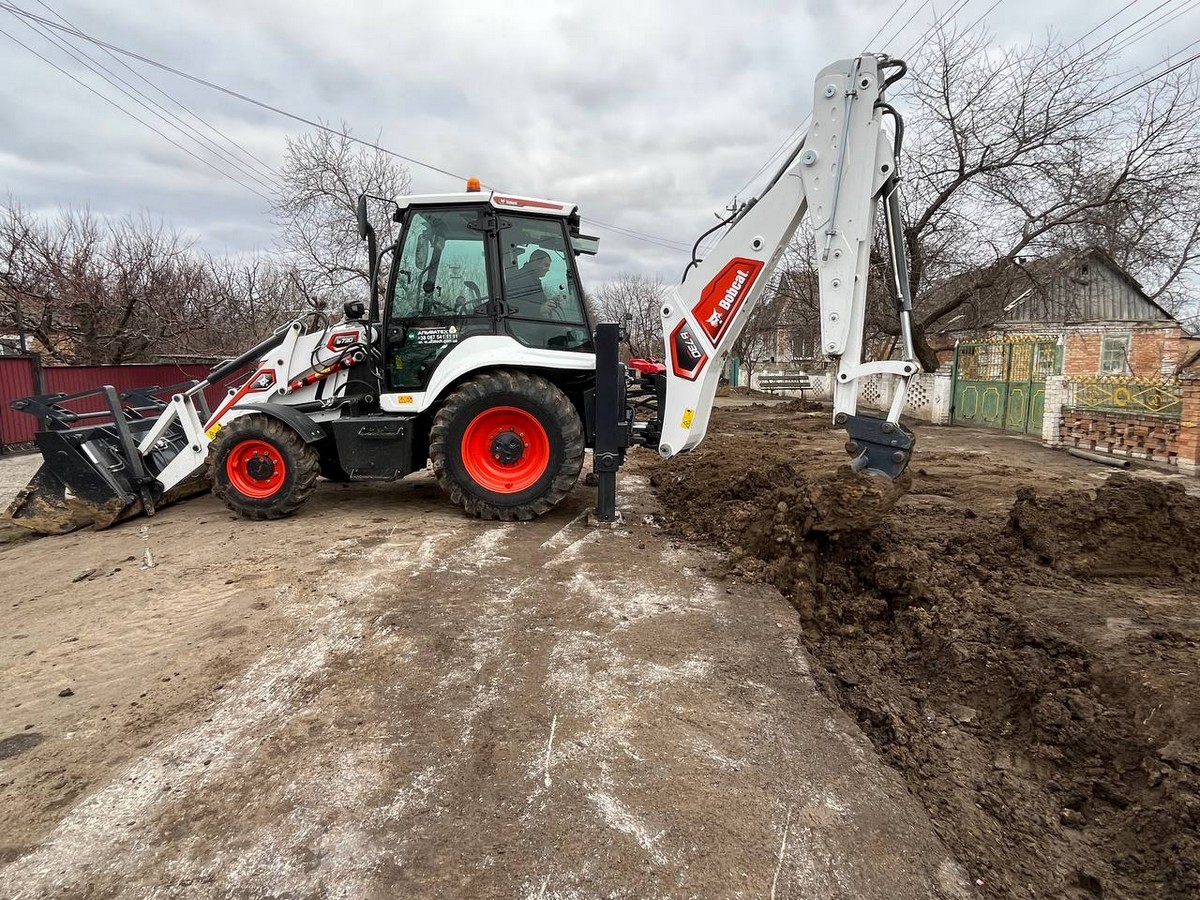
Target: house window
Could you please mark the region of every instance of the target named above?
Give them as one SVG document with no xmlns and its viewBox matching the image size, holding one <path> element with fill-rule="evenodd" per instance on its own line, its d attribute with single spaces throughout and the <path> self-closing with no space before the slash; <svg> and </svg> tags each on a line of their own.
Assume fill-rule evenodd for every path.
<svg viewBox="0 0 1200 900">
<path fill-rule="evenodd" d="M 1100 375 L 1118 375 L 1129 374 L 1129 368 L 1128 361 L 1129 353 L 1130 333 L 1103 335 L 1101 344 Z"/>
</svg>

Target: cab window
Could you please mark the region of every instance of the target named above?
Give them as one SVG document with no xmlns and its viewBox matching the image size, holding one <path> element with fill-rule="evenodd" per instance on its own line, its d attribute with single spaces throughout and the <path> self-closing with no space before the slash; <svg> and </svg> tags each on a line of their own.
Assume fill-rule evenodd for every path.
<svg viewBox="0 0 1200 900">
<path fill-rule="evenodd" d="M 559 219 L 540 219 L 501 215 L 500 220 L 500 249 L 508 316 L 507 329 L 512 336 L 527 346 L 551 349 L 586 350 L 591 348 L 591 339 L 573 266 L 563 221 Z"/>
<path fill-rule="evenodd" d="M 477 226 L 479 211 L 458 209 L 412 212 L 397 262 L 390 313 L 393 318 L 417 318 L 472 314 L 486 303 L 488 296 L 484 231 Z"/>
</svg>

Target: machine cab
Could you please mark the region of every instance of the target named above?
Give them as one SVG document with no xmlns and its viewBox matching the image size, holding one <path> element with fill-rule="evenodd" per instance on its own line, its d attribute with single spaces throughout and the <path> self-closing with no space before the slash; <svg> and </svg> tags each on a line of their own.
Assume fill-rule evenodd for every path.
<svg viewBox="0 0 1200 900">
<path fill-rule="evenodd" d="M 593 329 L 586 310 L 575 261 L 577 252 L 594 252 L 594 245 L 579 234 L 576 207 L 551 201 L 470 193 L 406 198 L 395 215 L 401 229 L 384 296 L 386 391 L 425 392 L 439 364 L 456 348 L 475 337 L 508 338 L 488 344 L 488 352 L 500 357 L 485 364 L 505 363 L 506 348 L 590 355 L 578 360 L 578 368 L 590 367 Z M 575 368 L 570 357 L 561 366 Z"/>
</svg>

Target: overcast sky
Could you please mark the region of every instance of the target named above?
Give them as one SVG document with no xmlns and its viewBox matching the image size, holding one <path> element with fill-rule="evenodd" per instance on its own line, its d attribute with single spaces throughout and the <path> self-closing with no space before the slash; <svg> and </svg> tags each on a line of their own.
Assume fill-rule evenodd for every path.
<svg viewBox="0 0 1200 900">
<path fill-rule="evenodd" d="M 49 18 L 59 13 L 86 33 L 306 117 L 339 123 L 399 153 L 513 192 L 577 201 L 586 219 L 664 239 L 665 245 L 601 230 L 601 256 L 584 264 L 584 281 L 593 285 L 628 270 L 675 280 L 689 256 L 682 246 L 716 222 L 713 216 L 744 186 L 808 113 L 815 71 L 832 60 L 858 53 L 896 8 L 901 10 L 870 48 L 900 55 L 959 0 L 860 0 L 726 3 L 697 0 L 686 2 L 390 2 L 290 0 L 102 0 L 0 0 Z M 271 246 L 274 233 L 266 201 L 171 144 L 11 40 L 0 34 L 0 189 L 39 213 L 82 204 L 103 215 L 145 211 L 192 235 L 208 251 L 238 253 Z M 998 0 L 967 0 L 955 19 L 965 27 L 983 16 L 998 43 L 1024 42 L 1053 30 L 1069 43 L 1126 6 L 1126 0 Z M 285 139 L 305 126 L 130 60 L 130 65 L 273 168 L 281 163 Z M 1185 12 L 1122 51 L 1121 68 L 1149 67 L 1200 37 L 1200 1 L 1176 0 L 1138 0 L 1084 42 L 1088 46 L 1152 12 L 1128 36 L 1172 11 Z M 10 13 L 0 10 L 0 28 L 168 134 L 214 166 L 250 183 L 250 178 L 134 105 Z M 460 180 L 410 164 L 415 192 L 461 190 Z M 166 106 L 169 102 L 93 46 L 82 48 Z"/>
</svg>

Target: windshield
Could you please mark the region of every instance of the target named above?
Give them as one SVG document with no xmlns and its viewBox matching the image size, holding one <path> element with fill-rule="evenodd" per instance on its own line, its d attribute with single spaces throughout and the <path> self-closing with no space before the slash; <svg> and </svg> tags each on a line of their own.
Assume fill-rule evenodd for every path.
<svg viewBox="0 0 1200 900">
<path fill-rule="evenodd" d="M 484 232 L 475 226 L 480 215 L 477 210 L 452 209 L 415 212 L 410 217 L 399 257 L 390 312 L 393 318 L 413 318 L 444 315 L 469 315 L 488 299 Z"/>
</svg>

